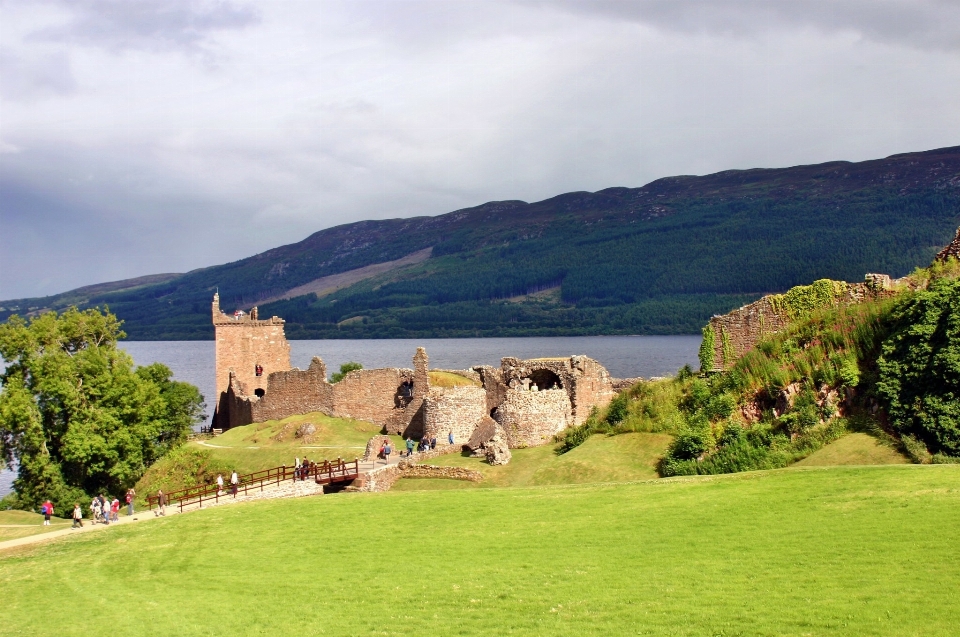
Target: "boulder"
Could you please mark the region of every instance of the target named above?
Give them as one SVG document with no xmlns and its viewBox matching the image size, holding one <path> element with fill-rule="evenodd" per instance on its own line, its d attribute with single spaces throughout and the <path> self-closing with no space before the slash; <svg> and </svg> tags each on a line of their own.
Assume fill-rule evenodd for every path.
<svg viewBox="0 0 960 637">
<path fill-rule="evenodd" d="M 485 446 L 485 455 L 487 462 L 491 465 L 504 465 L 509 463 L 512 457 L 509 447 L 505 439 L 498 434 L 493 437 Z"/>
<path fill-rule="evenodd" d="M 295 437 L 301 439 L 307 439 L 317 432 L 316 426 L 312 423 L 303 423 L 299 425 L 295 432 Z"/>
<path fill-rule="evenodd" d="M 498 432 L 498 424 L 490 417 L 485 415 L 474 431 L 469 440 L 464 446 L 465 449 L 475 453 L 496 436 Z M 475 457 L 478 457 L 483 454 L 479 454 Z"/>
</svg>

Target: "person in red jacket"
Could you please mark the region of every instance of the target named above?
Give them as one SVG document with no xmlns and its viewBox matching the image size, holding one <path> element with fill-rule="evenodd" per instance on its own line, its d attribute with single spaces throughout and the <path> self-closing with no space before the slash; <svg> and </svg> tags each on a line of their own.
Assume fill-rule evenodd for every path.
<svg viewBox="0 0 960 637">
<path fill-rule="evenodd" d="M 43 503 L 41 510 L 44 516 L 44 521 L 43 525 L 47 526 L 50 525 L 50 521 L 54 510 L 51 502 L 49 499 Z"/>
</svg>

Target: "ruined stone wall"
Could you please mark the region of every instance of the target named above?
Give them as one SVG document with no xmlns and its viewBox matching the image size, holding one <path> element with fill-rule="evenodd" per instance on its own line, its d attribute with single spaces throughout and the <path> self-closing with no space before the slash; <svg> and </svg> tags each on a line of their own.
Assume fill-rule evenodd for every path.
<svg viewBox="0 0 960 637">
<path fill-rule="evenodd" d="M 424 409 L 424 432 L 427 437 L 446 442 L 449 432 L 453 432 L 455 440 L 462 444 L 469 439 L 478 425 L 487 413 L 486 391 L 482 387 L 470 386 L 459 386 L 446 388 L 432 387 L 425 398 Z"/>
<path fill-rule="evenodd" d="M 492 414 L 493 410 L 502 403 L 506 396 L 507 386 L 503 379 L 503 370 L 489 366 L 477 366 L 474 369 L 478 374 L 486 393 L 486 414 Z"/>
<path fill-rule="evenodd" d="M 731 367 L 742 355 L 751 350 L 763 339 L 782 331 L 791 323 L 791 318 L 783 307 L 775 301 L 780 295 L 769 295 L 722 316 L 715 316 L 710 319 L 709 326 L 713 333 L 714 345 L 714 361 L 713 372 Z M 863 283 L 847 284 L 842 296 L 836 299 L 835 306 L 853 305 L 866 301 L 895 295 L 897 287 L 903 284 L 902 280 L 892 281 L 888 275 L 876 274 L 867 274 Z"/>
<path fill-rule="evenodd" d="M 594 407 L 602 408 L 608 404 L 616 394 L 611 377 L 605 368 L 598 362 L 585 355 L 557 358 L 528 359 L 524 360 L 510 357 L 502 358 L 502 382 L 512 389 L 528 388 L 531 384 L 537 384 L 540 389 L 549 388 L 549 383 L 558 381 L 568 397 L 571 407 L 573 423 L 580 424 L 585 421 Z"/>
<path fill-rule="evenodd" d="M 493 417 L 503 429 L 511 448 L 518 448 L 543 445 L 551 442 L 554 436 L 565 429 L 573 423 L 571 404 L 566 391 L 562 389 L 538 391 L 529 391 L 522 389 L 509 389 L 503 402 L 494 412 Z"/>
<path fill-rule="evenodd" d="M 327 382 L 325 365 L 319 357 L 314 357 L 309 368 L 303 371 L 296 368 L 286 371 L 275 372 L 269 375 L 264 396 L 259 399 L 255 396 L 251 397 L 253 422 L 287 418 L 289 416 L 319 411 L 331 416 L 333 405 L 333 386 Z"/>
<path fill-rule="evenodd" d="M 216 370 L 216 387 L 218 395 L 227 391 L 229 384 L 229 372 L 233 370 L 245 394 L 253 395 L 257 389 L 266 389 L 268 375 L 277 371 L 290 370 L 290 347 L 285 337 L 283 320 L 275 317 L 265 320 L 257 320 L 255 312 L 238 319 L 223 314 L 219 307 L 219 297 L 215 294 L 212 309 L 215 332 Z M 260 377 L 256 377 L 255 368 L 259 364 L 264 371 Z"/>
<path fill-rule="evenodd" d="M 340 381 L 332 385 L 332 398 L 331 413 L 339 417 L 347 417 L 369 421 L 382 426 L 390 422 L 396 411 L 403 411 L 403 406 L 399 392 L 400 386 L 413 378 L 413 370 L 393 368 L 358 370 L 350 372 Z"/>
<path fill-rule="evenodd" d="M 575 356 L 570 358 L 572 367 L 580 372 L 572 377 L 573 387 L 571 402 L 571 406 L 574 425 L 580 425 L 586 420 L 594 407 L 601 408 L 605 407 L 616 395 L 612 380 L 605 367 L 589 357 L 583 356 Z"/>
<path fill-rule="evenodd" d="M 960 228 L 958 228 L 956 236 L 952 242 L 947 246 L 935 257 L 935 261 L 945 261 L 949 258 L 952 258 L 960 260 Z"/>
</svg>

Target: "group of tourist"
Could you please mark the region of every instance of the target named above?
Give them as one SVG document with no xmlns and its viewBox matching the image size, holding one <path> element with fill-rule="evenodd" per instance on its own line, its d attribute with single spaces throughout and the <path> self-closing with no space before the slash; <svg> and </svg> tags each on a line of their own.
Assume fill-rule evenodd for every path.
<svg viewBox="0 0 960 637">
<path fill-rule="evenodd" d="M 112 522 L 119 522 L 119 513 L 121 506 L 120 499 L 115 497 L 111 499 L 102 493 L 92 499 L 89 506 L 91 524 L 103 523 L 108 525 Z M 83 513 L 80 503 L 76 502 L 72 515 L 73 524 L 71 528 L 79 528 L 83 526 Z M 127 515 L 131 517 L 134 513 L 134 504 L 136 493 L 134 489 L 130 487 L 125 494 L 125 501 L 127 505 Z"/>
<path fill-rule="evenodd" d="M 231 493 L 235 498 L 238 491 L 239 481 L 239 477 L 235 469 L 231 474 L 230 480 L 231 488 Z M 218 474 L 216 481 L 217 487 L 217 495 L 219 496 L 223 494 L 224 480 L 222 474 Z"/>
<path fill-rule="evenodd" d="M 303 458 L 302 463 L 299 457 L 295 458 L 294 475 L 294 480 L 305 480 L 310 476 L 315 474 L 317 464 L 305 457 Z"/>
</svg>

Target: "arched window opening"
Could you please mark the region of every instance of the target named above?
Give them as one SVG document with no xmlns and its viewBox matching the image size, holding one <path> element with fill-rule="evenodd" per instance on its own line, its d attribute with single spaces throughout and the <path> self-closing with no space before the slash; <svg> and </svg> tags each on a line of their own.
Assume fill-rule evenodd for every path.
<svg viewBox="0 0 960 637">
<path fill-rule="evenodd" d="M 558 389 L 562 389 L 563 387 L 561 378 L 555 373 L 547 369 L 540 369 L 532 372 L 529 376 L 530 384 L 536 384 L 539 390 Z"/>
</svg>

